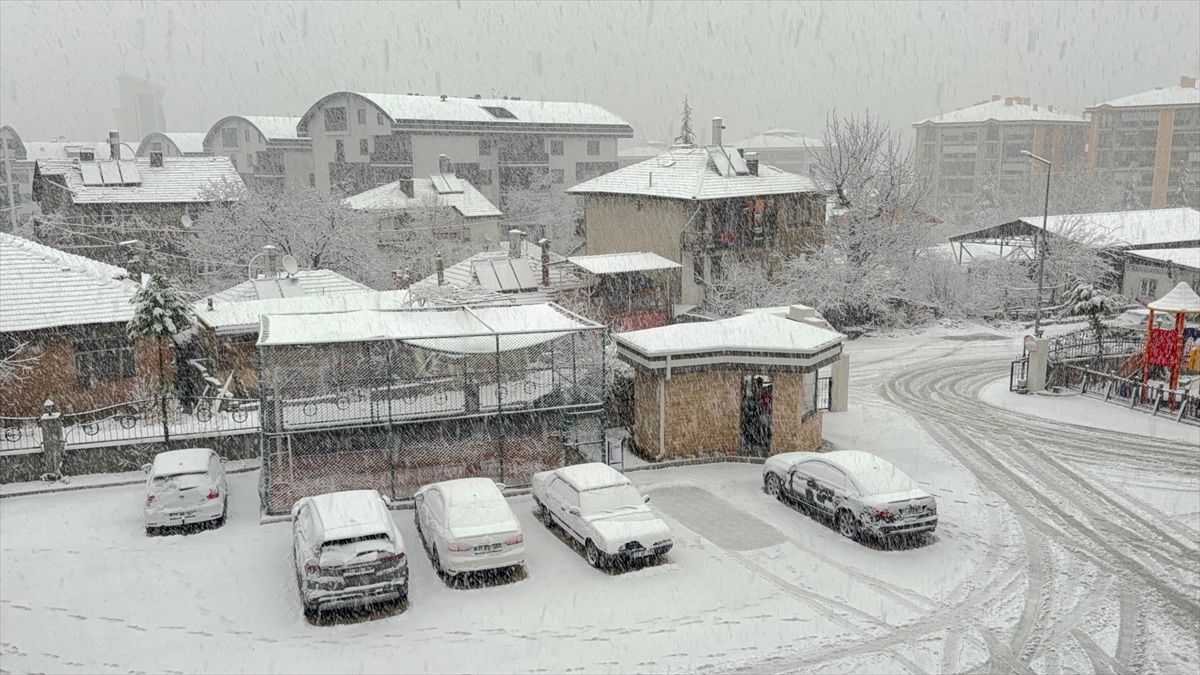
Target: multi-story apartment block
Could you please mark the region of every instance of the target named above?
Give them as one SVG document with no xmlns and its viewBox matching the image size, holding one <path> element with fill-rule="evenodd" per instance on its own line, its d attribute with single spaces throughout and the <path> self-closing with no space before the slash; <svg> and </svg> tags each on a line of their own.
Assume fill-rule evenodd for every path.
<svg viewBox="0 0 1200 675">
<path fill-rule="evenodd" d="M 151 152 L 160 152 L 165 157 L 182 157 L 203 156 L 207 154 L 204 149 L 203 144 L 206 134 L 202 132 L 153 132 L 143 138 L 136 151 L 136 157 L 149 157 Z"/>
<path fill-rule="evenodd" d="M 1098 173 L 1108 174 L 1135 196 L 1144 207 L 1155 208 L 1174 206 L 1200 206 L 1200 94 L 1196 78 L 1182 77 L 1179 86 L 1157 89 L 1100 103 L 1085 110 L 1090 116 L 1090 140 L 1087 157 L 1088 166 Z"/>
<path fill-rule="evenodd" d="M 31 196 L 32 180 L 34 161 L 28 159 L 26 147 L 17 133 L 11 126 L 0 126 L 0 232 L 10 232 L 36 208 Z"/>
<path fill-rule="evenodd" d="M 348 195 L 397 181 L 410 184 L 413 177 L 439 173 L 439 155 L 446 155 L 454 164 L 456 176 L 467 180 L 490 200 L 505 209 L 507 193 L 531 188 L 561 190 L 617 168 L 617 138 L 632 138 L 632 128 L 620 117 L 598 106 L 584 103 L 531 101 L 518 98 L 494 99 L 338 92 L 322 98 L 305 113 L 297 127 L 298 135 L 311 139 L 315 170 L 315 186 L 322 191 L 337 190 Z"/>
<path fill-rule="evenodd" d="M 1038 183 L 1034 176 L 1044 176 L 1042 167 L 1036 166 L 1021 152 L 1026 151 L 1051 160 L 1054 172 L 1083 170 L 1088 124 L 1083 117 L 1031 103 L 1029 98 L 993 96 L 991 100 L 966 108 L 925 119 L 913 125 L 916 132 L 916 161 L 919 174 L 927 181 L 933 205 L 944 208 L 968 207 L 984 201 L 1002 200 L 1010 196 L 1031 193 Z"/>
<path fill-rule="evenodd" d="M 793 129 L 773 128 L 732 144 L 741 151 L 757 153 L 760 161 L 785 171 L 812 178 L 814 167 L 824 146 L 824 140 L 806 137 Z"/>
<path fill-rule="evenodd" d="M 246 184 L 255 189 L 308 188 L 317 186 L 317 178 L 314 173 L 311 139 L 297 135 L 297 126 L 302 118 L 277 116 L 228 116 L 215 123 L 203 140 L 204 152 L 209 155 L 228 157 Z"/>
</svg>

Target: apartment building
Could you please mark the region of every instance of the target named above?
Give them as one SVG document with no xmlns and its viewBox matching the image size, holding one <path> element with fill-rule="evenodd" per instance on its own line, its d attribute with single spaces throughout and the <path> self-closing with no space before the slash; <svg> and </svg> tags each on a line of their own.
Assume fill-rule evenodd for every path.
<svg viewBox="0 0 1200 675">
<path fill-rule="evenodd" d="M 153 132 L 143 138 L 135 153 L 137 157 L 149 157 L 151 152 L 160 152 L 165 157 L 190 157 L 207 155 L 202 144 L 207 134 L 201 132 Z"/>
<path fill-rule="evenodd" d="M 1085 110 L 1090 118 L 1090 140 L 1087 156 L 1088 167 L 1097 172 L 1110 175 L 1145 207 L 1200 206 L 1200 94 L 1195 77 L 1182 77 L 1179 86 L 1156 89 L 1100 103 Z"/>
<path fill-rule="evenodd" d="M 757 153 L 760 161 L 785 171 L 808 177 L 813 177 L 814 167 L 824 146 L 823 140 L 804 136 L 795 130 L 783 128 L 772 128 L 732 144 L 741 151 Z"/>
<path fill-rule="evenodd" d="M 439 155 L 446 155 L 454 165 L 456 175 L 474 185 L 487 199 L 505 209 L 507 193 L 531 188 L 561 190 L 618 168 L 617 139 L 632 137 L 632 128 L 622 118 L 598 106 L 584 103 L 522 100 L 516 97 L 499 99 L 337 92 L 322 98 L 307 111 L 297 126 L 298 136 L 311 139 L 316 187 L 323 191 L 337 190 L 348 195 L 398 181 L 410 185 L 413 177 L 439 174 Z"/>
<path fill-rule="evenodd" d="M 10 126 L 0 126 L 0 232 L 10 232 L 36 208 L 31 197 L 34 162 L 28 158 L 26 148 L 18 133 Z"/>
<path fill-rule="evenodd" d="M 916 161 L 918 172 L 928 183 L 933 204 L 941 208 L 969 207 L 987 200 L 1003 201 L 1008 196 L 1028 194 L 1039 184 L 1035 177 L 1044 176 L 1043 169 L 1021 153 L 1026 151 L 1051 160 L 1054 172 L 1083 170 L 1089 122 L 1085 118 L 1046 106 L 1031 103 L 1030 98 L 993 96 L 991 100 L 923 120 L 913 124 L 916 135 Z"/>
<path fill-rule="evenodd" d="M 256 189 L 308 188 L 316 186 L 317 180 L 314 171 L 311 139 L 299 136 L 296 127 L 302 118 L 281 116 L 242 116 L 235 115 L 223 118 L 214 124 L 203 140 L 204 154 L 227 157 L 247 185 Z"/>
</svg>

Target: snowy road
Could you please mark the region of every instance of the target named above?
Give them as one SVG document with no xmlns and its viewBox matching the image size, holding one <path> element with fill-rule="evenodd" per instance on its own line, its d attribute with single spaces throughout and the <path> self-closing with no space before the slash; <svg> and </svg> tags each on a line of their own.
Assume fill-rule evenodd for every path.
<svg viewBox="0 0 1200 675">
<path fill-rule="evenodd" d="M 0 499 L 0 671 L 445 672 L 449 671 L 590 672 L 1194 672 L 1200 663 L 1200 461 L 1194 444 L 1058 424 L 980 402 L 980 392 L 1006 374 L 1016 340 L 927 336 L 853 342 L 852 409 L 826 418 L 826 435 L 840 446 L 873 451 L 900 465 L 939 499 L 941 520 L 936 535 L 914 546 L 893 550 L 861 545 L 763 494 L 758 465 L 719 464 L 629 473 L 676 532 L 678 544 L 664 564 L 620 574 L 599 573 L 537 520 L 528 496 L 511 500 L 527 536 L 528 578 L 470 591 L 446 587 L 420 551 L 410 511 L 394 513 L 412 554 L 412 602 L 364 620 L 315 626 L 303 620 L 289 563 L 289 527 L 258 524 L 254 473 L 230 476 L 231 516 L 225 528 L 188 536 L 146 538 L 140 530 L 140 486 Z"/>
</svg>

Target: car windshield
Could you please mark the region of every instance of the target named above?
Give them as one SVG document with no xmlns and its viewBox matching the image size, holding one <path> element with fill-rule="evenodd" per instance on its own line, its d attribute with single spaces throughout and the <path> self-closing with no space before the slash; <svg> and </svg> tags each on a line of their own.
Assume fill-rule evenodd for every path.
<svg viewBox="0 0 1200 675">
<path fill-rule="evenodd" d="M 447 511 L 448 523 L 450 527 L 479 527 L 506 524 L 513 520 L 510 509 L 502 498 L 495 500 L 484 500 L 462 504 L 452 504 Z"/>
<path fill-rule="evenodd" d="M 581 492 L 581 508 L 584 514 L 594 515 L 641 508 L 644 502 L 637 490 L 631 485 L 626 484 L 607 487 Z"/>
<path fill-rule="evenodd" d="M 854 480 L 861 489 L 864 495 L 882 495 L 905 492 L 918 489 L 914 481 L 901 471 L 891 464 L 880 461 L 866 466 L 856 467 L 853 476 Z"/>
<path fill-rule="evenodd" d="M 202 485 L 208 481 L 208 474 L 204 472 L 196 472 L 192 473 L 176 474 L 164 476 L 157 476 L 153 478 L 152 486 L 155 491 L 160 491 L 172 489 L 180 489 L 196 487 Z"/>
</svg>

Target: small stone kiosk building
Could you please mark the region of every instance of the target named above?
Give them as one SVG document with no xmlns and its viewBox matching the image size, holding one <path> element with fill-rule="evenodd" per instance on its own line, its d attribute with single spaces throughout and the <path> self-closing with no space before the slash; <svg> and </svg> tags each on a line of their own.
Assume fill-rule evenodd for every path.
<svg viewBox="0 0 1200 675">
<path fill-rule="evenodd" d="M 635 368 L 633 439 L 637 450 L 649 459 L 659 460 L 708 455 L 764 456 L 784 452 L 817 450 L 822 440 L 822 414 L 817 405 L 818 369 L 832 365 L 831 410 L 845 410 L 848 363 L 841 350 L 845 336 L 832 329 L 811 307 L 795 306 L 752 311 L 737 317 L 710 322 L 684 323 L 613 335 L 619 357 Z"/>
</svg>

